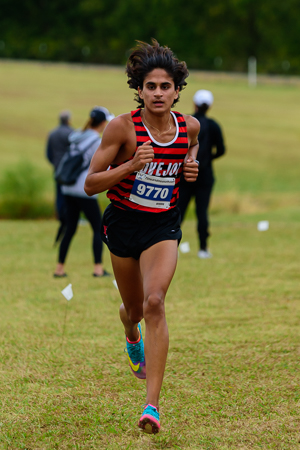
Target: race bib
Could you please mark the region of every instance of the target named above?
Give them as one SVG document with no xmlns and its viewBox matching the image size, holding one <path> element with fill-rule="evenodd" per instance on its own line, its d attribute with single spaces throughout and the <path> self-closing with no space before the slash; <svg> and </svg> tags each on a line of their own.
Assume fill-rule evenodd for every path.
<svg viewBox="0 0 300 450">
<path fill-rule="evenodd" d="M 171 177 L 162 178 L 138 172 L 135 179 L 129 199 L 129 200 L 140 205 L 152 208 L 167 209 L 170 207 L 170 203 L 172 196 L 173 191 L 175 184 L 175 178 Z"/>
</svg>

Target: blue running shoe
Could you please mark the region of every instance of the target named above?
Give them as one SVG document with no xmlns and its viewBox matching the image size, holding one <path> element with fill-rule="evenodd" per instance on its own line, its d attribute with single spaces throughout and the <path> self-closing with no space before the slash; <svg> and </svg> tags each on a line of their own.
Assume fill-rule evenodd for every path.
<svg viewBox="0 0 300 450">
<path fill-rule="evenodd" d="M 138 426 L 144 431 L 149 434 L 155 434 L 159 432 L 160 428 L 159 415 L 159 411 L 158 413 L 157 408 L 150 404 L 146 405 L 142 415 L 140 419 L 139 420 Z"/>
<path fill-rule="evenodd" d="M 138 324 L 139 334 L 140 332 L 140 339 L 136 342 L 130 342 L 126 336 L 126 340 L 127 354 L 131 370 L 136 377 L 140 379 L 146 379 L 146 367 L 144 351 L 144 345 L 142 337 L 142 333 L 140 324 Z"/>
</svg>

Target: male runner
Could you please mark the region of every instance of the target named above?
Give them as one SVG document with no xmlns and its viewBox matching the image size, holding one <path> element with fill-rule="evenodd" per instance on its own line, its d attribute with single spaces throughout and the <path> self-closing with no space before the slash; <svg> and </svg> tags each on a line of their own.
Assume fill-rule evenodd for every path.
<svg viewBox="0 0 300 450">
<path fill-rule="evenodd" d="M 179 99 L 179 92 L 185 87 L 188 71 L 185 63 L 178 60 L 169 48 L 160 46 L 154 39 L 151 45 L 140 41 L 130 55 L 126 69 L 129 87 L 137 91 L 136 98 L 140 109 L 118 116 L 109 123 L 103 135 L 102 141 L 92 160 L 85 184 L 85 191 L 89 195 L 108 190 L 107 195 L 111 202 L 104 212 L 102 236 L 110 251 L 113 269 L 123 303 L 120 308 L 120 317 L 125 329 L 127 351 L 131 371 L 139 378 L 146 378 L 147 367 L 147 391 L 146 404 L 138 425 L 147 433 L 156 433 L 160 430 L 159 411 L 159 397 L 166 363 L 169 341 L 164 304 L 165 297 L 176 268 L 178 247 L 181 238 L 180 213 L 176 206 L 181 172 L 187 181 L 195 182 L 198 172 L 197 160 L 199 123 L 194 117 L 170 111 Z M 145 345 L 143 342 L 140 321 L 145 318 Z"/>
</svg>

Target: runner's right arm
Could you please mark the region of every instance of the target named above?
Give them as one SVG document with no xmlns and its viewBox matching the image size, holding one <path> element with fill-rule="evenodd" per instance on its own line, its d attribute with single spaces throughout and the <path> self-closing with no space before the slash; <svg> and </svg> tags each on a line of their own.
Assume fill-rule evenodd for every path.
<svg viewBox="0 0 300 450">
<path fill-rule="evenodd" d="M 131 130 L 127 115 L 122 115 L 112 120 L 107 126 L 103 134 L 102 141 L 92 159 L 84 187 L 86 193 L 90 196 L 104 191 L 110 188 L 132 173 L 141 170 L 145 165 L 153 160 L 154 156 L 154 152 L 149 140 L 146 142 L 135 151 L 134 142 L 136 142 L 135 134 L 133 129 L 134 136 L 130 136 Z M 109 166 L 116 161 L 119 163 L 118 156 L 122 153 L 125 163 L 111 170 L 107 170 Z M 127 161 L 133 154 L 134 158 Z"/>
</svg>

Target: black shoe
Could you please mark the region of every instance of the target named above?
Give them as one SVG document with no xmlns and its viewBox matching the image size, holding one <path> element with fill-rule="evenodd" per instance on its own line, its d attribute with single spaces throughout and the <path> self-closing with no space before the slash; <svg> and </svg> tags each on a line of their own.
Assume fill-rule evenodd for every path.
<svg viewBox="0 0 300 450">
<path fill-rule="evenodd" d="M 61 274 L 58 274 L 54 273 L 53 276 L 55 278 L 60 278 L 67 277 L 67 274 L 65 273 Z"/>
<path fill-rule="evenodd" d="M 112 275 L 105 270 L 103 270 L 103 274 L 100 275 L 100 274 L 93 273 L 93 277 L 108 277 Z"/>
</svg>

